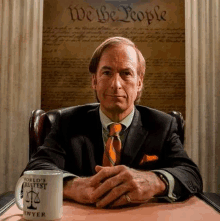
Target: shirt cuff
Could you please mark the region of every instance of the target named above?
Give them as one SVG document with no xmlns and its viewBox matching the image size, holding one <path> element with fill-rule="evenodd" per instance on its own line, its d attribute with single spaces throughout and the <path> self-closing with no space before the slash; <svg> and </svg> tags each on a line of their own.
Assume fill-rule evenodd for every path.
<svg viewBox="0 0 220 221">
<path fill-rule="evenodd" d="M 173 202 L 177 200 L 177 198 L 175 194 L 173 193 L 174 189 L 175 181 L 174 177 L 168 172 L 163 170 L 152 170 L 152 172 L 157 172 L 163 175 L 164 175 L 164 176 L 167 180 L 169 184 L 168 187 L 168 192 L 167 196 L 164 196 L 158 198 L 163 198 L 170 202 Z"/>
</svg>

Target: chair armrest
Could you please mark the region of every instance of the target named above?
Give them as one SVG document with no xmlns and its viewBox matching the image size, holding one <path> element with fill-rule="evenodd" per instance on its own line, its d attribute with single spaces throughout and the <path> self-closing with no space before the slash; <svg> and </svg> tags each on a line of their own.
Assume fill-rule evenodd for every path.
<svg viewBox="0 0 220 221">
<path fill-rule="evenodd" d="M 200 199 L 204 201 L 211 206 L 217 211 L 220 213 L 220 194 L 213 193 L 209 193 L 206 192 L 202 193 L 197 193 L 196 196 L 200 198 Z"/>
<path fill-rule="evenodd" d="M 15 203 L 15 201 L 14 192 L 12 191 L 8 192 L 7 192 L 0 195 L 0 216 Z"/>
</svg>

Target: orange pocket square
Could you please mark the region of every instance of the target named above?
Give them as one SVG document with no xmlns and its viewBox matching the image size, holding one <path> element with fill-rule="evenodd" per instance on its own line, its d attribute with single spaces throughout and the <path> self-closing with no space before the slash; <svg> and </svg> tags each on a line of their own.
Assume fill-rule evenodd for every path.
<svg viewBox="0 0 220 221">
<path fill-rule="evenodd" d="M 146 162 L 150 162 L 158 160 L 158 156 L 154 155 L 147 155 L 145 154 L 139 164 L 140 165 L 144 164 Z"/>
</svg>

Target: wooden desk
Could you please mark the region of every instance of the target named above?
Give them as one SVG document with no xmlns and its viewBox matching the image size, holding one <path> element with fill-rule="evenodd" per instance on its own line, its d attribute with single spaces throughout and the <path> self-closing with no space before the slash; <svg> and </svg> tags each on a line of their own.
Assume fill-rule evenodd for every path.
<svg viewBox="0 0 220 221">
<path fill-rule="evenodd" d="M 171 204 L 169 203 L 158 203 L 152 202 L 147 204 L 143 204 L 139 206 L 122 208 L 123 209 L 98 209 L 94 207 L 77 204 L 70 201 L 64 201 L 63 208 L 63 214 L 62 221 L 71 221 L 75 220 L 80 221 L 124 221 L 122 220 L 131 221 L 144 221 L 148 220 L 153 221 L 169 221 L 167 220 L 177 221 L 175 220 L 182 221 L 219 221 L 220 219 L 220 213 L 217 212 L 211 207 L 201 200 L 194 196 L 188 200 L 181 202 Z M 22 211 L 18 209 L 16 205 L 13 205 L 9 210 L 0 217 L 0 221 L 14 221 L 23 220 L 22 215 Z"/>
</svg>

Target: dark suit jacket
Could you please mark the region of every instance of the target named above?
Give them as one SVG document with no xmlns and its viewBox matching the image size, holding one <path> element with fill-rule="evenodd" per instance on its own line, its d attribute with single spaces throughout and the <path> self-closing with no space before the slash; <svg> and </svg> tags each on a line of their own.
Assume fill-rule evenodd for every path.
<svg viewBox="0 0 220 221">
<path fill-rule="evenodd" d="M 202 180 L 198 168 L 187 155 L 176 133 L 177 127 L 175 119 L 169 115 L 153 109 L 141 106 L 136 106 L 133 120 L 130 126 L 129 131 L 124 144 L 121 157 L 121 164 L 125 165 L 134 169 L 145 170 L 162 169 L 172 174 L 175 179 L 175 186 L 174 193 L 178 196 L 186 197 L 202 190 Z M 39 147 L 37 153 L 32 157 L 25 170 L 38 169 L 61 169 L 80 176 L 90 176 L 95 174 L 95 165 L 102 165 L 102 160 L 104 148 L 102 136 L 102 128 L 99 115 L 99 104 L 87 104 L 89 105 L 78 106 L 67 108 L 57 114 L 55 123 L 51 131 L 45 140 L 44 145 Z M 157 155 L 159 159 L 157 161 L 147 162 L 140 166 L 139 164 L 144 154 L 151 155 Z"/>
</svg>

